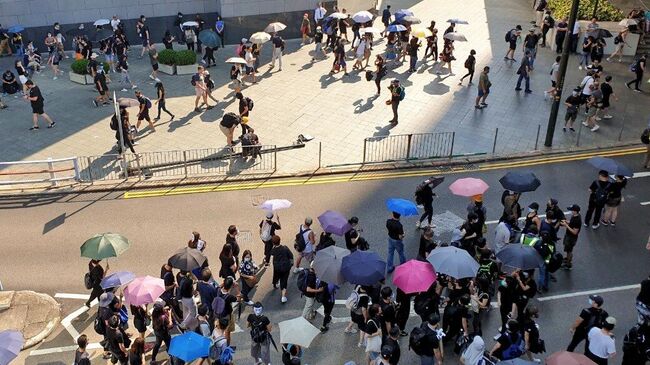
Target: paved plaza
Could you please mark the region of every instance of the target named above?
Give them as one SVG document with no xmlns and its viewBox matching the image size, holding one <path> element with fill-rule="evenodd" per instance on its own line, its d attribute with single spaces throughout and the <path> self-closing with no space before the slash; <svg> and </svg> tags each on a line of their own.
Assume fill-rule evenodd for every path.
<svg viewBox="0 0 650 365">
<path fill-rule="evenodd" d="M 364 138 L 409 133 L 456 132 L 454 154 L 492 152 L 496 129 L 499 129 L 495 152 L 499 154 L 525 152 L 535 149 L 538 128 L 541 124 L 538 149 L 542 149 L 551 102 L 544 99 L 543 91 L 550 87 L 549 70 L 556 55 L 550 48 L 540 48 L 531 80 L 532 95 L 514 92 L 517 64 L 503 62 L 506 46 L 503 34 L 519 23 L 527 30 L 533 17 L 529 1 L 503 0 L 467 1 L 461 10 L 457 2 L 438 0 L 410 1 L 391 1 L 394 10 L 402 7 L 409 8 L 426 24 L 435 19 L 440 33 L 447 27 L 447 18 L 465 18 L 470 25 L 457 25 L 457 31 L 467 36 L 469 42 L 456 42 L 454 74 L 435 75 L 434 62 L 418 63 L 416 73 L 408 74 L 408 61 L 391 69 L 383 82 L 382 96 L 376 97 L 374 82 L 366 82 L 363 71 L 350 71 L 350 76 L 328 75 L 333 58 L 311 62 L 314 45 L 299 46 L 299 40 L 288 41 L 281 71 L 269 69 L 270 45 L 264 46 L 258 84 L 244 87 L 243 93 L 255 101 L 250 123 L 264 145 L 284 146 L 293 143 L 301 133 L 316 137 L 305 148 L 277 154 L 277 169 L 281 172 L 313 170 L 318 166 L 319 142 L 321 149 L 322 165 L 353 163 L 362 161 Z M 57 123 L 56 128 L 30 132 L 31 109 L 25 100 L 9 96 L 4 98 L 10 108 L 0 111 L 0 127 L 4 132 L 0 138 L 0 160 L 6 161 L 98 155 L 116 153 L 114 134 L 108 124 L 114 110 L 110 107 L 95 108 L 91 102 L 96 93 L 91 85 L 83 86 L 69 82 L 67 74 L 55 81 L 48 69 L 33 78 L 43 92 L 46 101 L 45 110 Z M 194 91 L 189 76 L 159 75 L 167 90 L 167 107 L 177 118 L 170 122 L 166 115 L 157 123 L 157 132 L 149 134 L 146 127 L 135 150 L 142 152 L 224 147 L 225 139 L 217 125 L 225 112 L 238 111 L 233 91 L 229 86 L 229 66 L 223 62 L 234 54 L 234 46 L 216 52 L 217 66 L 208 68 L 217 86 L 213 94 L 219 101 L 216 108 L 200 113 L 193 112 Z M 605 73 L 613 76 L 613 87 L 620 100 L 612 104 L 613 119 L 601 122 L 601 129 L 595 134 L 584 128 L 581 132 L 580 146 L 601 146 L 619 141 L 636 141 L 648 119 L 648 94 L 635 94 L 623 84 L 633 77 L 628 70 L 629 58 L 622 63 L 604 63 Z M 463 63 L 471 48 L 477 51 L 477 71 L 489 64 L 492 87 L 487 108 L 478 111 L 473 108 L 476 86 L 457 86 L 464 72 Z M 130 75 L 145 95 L 156 99 L 148 58 L 138 59 L 139 49 L 134 47 L 130 54 Z M 389 79 L 399 78 L 406 87 L 406 98 L 400 105 L 400 123 L 392 129 L 388 123 L 393 114 L 386 104 Z M 562 105 L 553 148 L 569 148 L 577 145 L 577 133 L 563 133 L 561 129 L 565 109 Z M 577 69 L 578 56 L 571 56 L 564 98 L 573 85 L 578 85 L 584 74 Z M 111 87 L 119 96 L 133 97 L 133 92 L 120 92 L 119 75 L 113 75 Z M 382 39 L 375 44 L 371 60 L 386 47 Z M 12 66 L 9 56 L 0 59 L 1 70 Z M 61 68 L 69 72 L 70 60 L 64 60 Z M 515 57 L 520 60 L 522 54 L 519 48 Z M 578 124 L 585 119 L 581 114 Z"/>
</svg>

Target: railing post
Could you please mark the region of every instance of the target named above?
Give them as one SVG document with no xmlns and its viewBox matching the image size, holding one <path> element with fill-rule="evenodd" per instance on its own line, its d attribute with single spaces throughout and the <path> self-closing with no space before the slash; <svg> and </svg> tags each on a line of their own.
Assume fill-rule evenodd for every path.
<svg viewBox="0 0 650 365">
<path fill-rule="evenodd" d="M 183 161 L 184 173 L 186 179 L 188 176 L 187 159 L 187 150 L 183 150 Z"/>
<path fill-rule="evenodd" d="M 322 166 L 322 143 L 323 142 L 319 141 L 318 158 L 318 169 L 320 170 Z"/>
<path fill-rule="evenodd" d="M 78 161 L 78 157 L 74 157 L 73 162 L 73 164 L 75 180 L 78 182 L 80 181 L 80 177 Z"/>
<path fill-rule="evenodd" d="M 410 158 L 411 152 L 410 154 L 411 150 L 412 136 L 413 136 L 412 134 L 408 134 L 407 141 L 407 153 L 406 158 L 407 160 Z"/>
<path fill-rule="evenodd" d="M 452 137 L 451 148 L 449 156 L 449 158 L 451 158 L 453 157 L 453 153 L 455 140 L 455 132 L 456 131 L 452 132 Z"/>
<path fill-rule="evenodd" d="M 140 157 L 138 153 L 134 154 L 136 159 L 136 165 L 139 173 L 138 174 L 139 180 L 142 181 L 142 175 L 143 175 L 140 163 Z M 125 172 L 125 179 L 128 179 L 128 168 Z"/>
<path fill-rule="evenodd" d="M 277 170 L 277 145 L 274 145 L 273 148 L 274 148 L 273 159 L 273 172 L 276 172 Z"/>
<path fill-rule="evenodd" d="M 498 126 L 495 131 L 494 141 L 493 143 L 492 154 L 494 155 L 495 153 L 497 141 L 498 135 L 498 130 L 499 132 Z"/>
<path fill-rule="evenodd" d="M 366 151 L 367 145 L 367 138 L 364 138 L 363 151 L 363 163 L 367 162 L 366 161 L 366 153 L 367 149 Z"/>
<path fill-rule="evenodd" d="M 541 128 L 541 126 L 542 125 L 538 124 L 537 133 L 535 143 L 535 148 L 533 149 L 537 150 L 538 146 L 539 137 Z"/>
<path fill-rule="evenodd" d="M 88 174 L 91 184 L 94 183 L 93 177 L 92 174 L 91 163 L 91 159 L 88 155 L 88 157 L 86 157 L 87 163 L 87 168 Z"/>
<path fill-rule="evenodd" d="M 50 180 L 52 184 L 52 186 L 56 186 L 58 185 L 56 181 L 54 180 L 56 177 L 56 175 L 53 170 L 54 168 L 54 167 L 51 156 L 47 158 L 48 169 L 50 177 Z"/>
</svg>

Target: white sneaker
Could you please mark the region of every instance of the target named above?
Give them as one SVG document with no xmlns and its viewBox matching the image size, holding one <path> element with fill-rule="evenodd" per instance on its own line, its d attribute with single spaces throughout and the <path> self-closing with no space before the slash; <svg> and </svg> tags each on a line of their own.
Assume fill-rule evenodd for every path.
<svg viewBox="0 0 650 365">
<path fill-rule="evenodd" d="M 154 78 L 153 75 L 149 75 L 149 78 L 152 80 L 156 79 Z"/>
<path fill-rule="evenodd" d="M 586 127 L 588 127 L 588 123 L 585 121 L 581 123 L 583 124 L 582 125 Z"/>
<path fill-rule="evenodd" d="M 578 67 L 579 70 L 582 70 L 582 66 L 580 64 Z"/>
<path fill-rule="evenodd" d="M 599 117 L 595 117 L 596 122 L 597 121 L 601 121 L 603 119 Z"/>
<path fill-rule="evenodd" d="M 137 85 L 133 85 L 131 89 L 136 89 L 137 87 Z"/>
<path fill-rule="evenodd" d="M 600 129 L 599 125 L 595 125 L 591 130 L 593 132 L 594 132 Z"/>
<path fill-rule="evenodd" d="M 418 221 L 416 221 L 416 228 L 420 228 L 420 222 Z"/>
<path fill-rule="evenodd" d="M 54 75 L 53 80 L 57 80 L 58 78 L 59 77 L 55 76 Z"/>
<path fill-rule="evenodd" d="M 548 95 L 549 95 L 548 91 L 544 91 L 544 99 L 546 100 L 548 99 Z"/>
<path fill-rule="evenodd" d="M 122 88 L 121 90 L 122 92 L 126 92 L 129 91 L 125 88 Z"/>
<path fill-rule="evenodd" d="M 254 304 L 254 302 L 250 300 L 244 303 L 249 306 L 253 306 Z"/>
<path fill-rule="evenodd" d="M 300 268 L 296 267 L 293 269 L 293 273 L 296 274 L 301 270 Z"/>
<path fill-rule="evenodd" d="M 611 115 L 605 115 L 604 114 L 603 119 L 611 119 L 614 117 Z"/>
<path fill-rule="evenodd" d="M 282 296 L 281 301 L 281 303 L 286 303 L 288 299 L 287 298 L 286 296 Z"/>
</svg>

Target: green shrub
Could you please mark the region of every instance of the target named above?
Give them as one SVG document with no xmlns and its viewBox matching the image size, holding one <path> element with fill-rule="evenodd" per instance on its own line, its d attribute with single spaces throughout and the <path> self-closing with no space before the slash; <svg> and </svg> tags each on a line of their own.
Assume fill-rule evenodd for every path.
<svg viewBox="0 0 650 365">
<path fill-rule="evenodd" d="M 196 53 L 190 50 L 182 50 L 175 53 L 175 64 L 179 66 L 191 65 L 196 63 Z"/>
<path fill-rule="evenodd" d="M 85 59 L 79 59 L 81 60 L 76 60 L 71 64 L 71 68 L 73 73 L 81 75 L 85 75 L 88 74 L 87 70 L 89 61 Z M 109 73 L 110 67 L 108 63 L 101 63 L 103 67 L 105 73 Z"/>
<path fill-rule="evenodd" d="M 169 49 L 164 49 L 158 53 L 158 59 L 159 63 L 166 65 L 174 65 L 175 60 L 176 56 L 176 51 Z"/>
<path fill-rule="evenodd" d="M 596 16 L 599 21 L 619 21 L 625 17 L 622 11 L 611 4 L 609 0 L 580 0 L 578 14 L 578 20 L 591 20 L 596 2 L 598 1 L 598 6 Z M 569 18 L 572 2 L 572 0 L 549 0 L 548 5 L 557 21 L 565 17 Z"/>
</svg>

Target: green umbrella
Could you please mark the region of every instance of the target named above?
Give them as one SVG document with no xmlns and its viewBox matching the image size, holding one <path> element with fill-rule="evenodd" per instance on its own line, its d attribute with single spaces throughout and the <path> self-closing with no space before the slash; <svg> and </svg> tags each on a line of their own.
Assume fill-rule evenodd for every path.
<svg viewBox="0 0 650 365">
<path fill-rule="evenodd" d="M 130 244 L 127 238 L 119 234 L 113 233 L 104 233 L 95 235 L 83 243 L 80 249 L 81 251 L 81 256 L 93 259 L 100 260 L 112 257 L 117 257 L 129 248 Z"/>
</svg>

